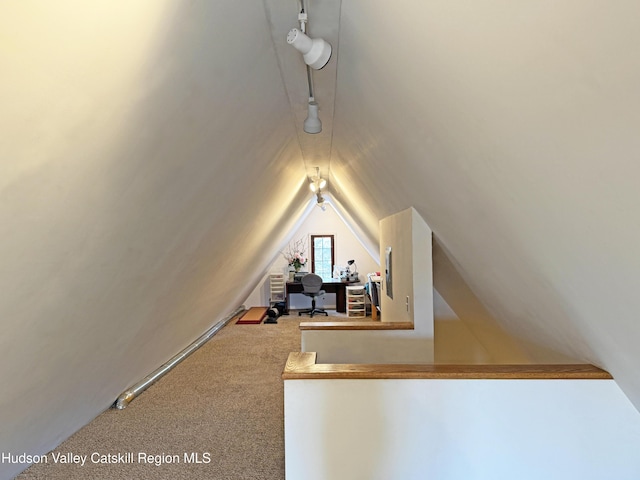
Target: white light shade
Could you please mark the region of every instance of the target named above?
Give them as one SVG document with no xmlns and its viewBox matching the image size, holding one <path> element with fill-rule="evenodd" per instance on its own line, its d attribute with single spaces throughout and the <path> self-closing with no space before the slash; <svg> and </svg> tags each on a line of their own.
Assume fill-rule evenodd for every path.
<svg viewBox="0 0 640 480">
<path fill-rule="evenodd" d="M 302 53 L 305 63 L 314 69 L 318 70 L 324 67 L 330 59 L 332 51 L 331 45 L 327 42 L 320 38 L 312 39 L 298 29 L 295 28 L 290 30 L 287 36 L 287 42 L 293 46 Z"/>
<path fill-rule="evenodd" d="M 320 177 L 316 177 L 309 185 L 312 192 L 315 193 L 325 188 L 327 183 L 326 180 Z"/>
<path fill-rule="evenodd" d="M 319 118 L 318 113 L 318 104 L 314 101 L 308 103 L 308 115 L 304 122 L 304 126 L 303 128 L 306 133 L 315 134 L 322 132 L 322 124 Z"/>
</svg>

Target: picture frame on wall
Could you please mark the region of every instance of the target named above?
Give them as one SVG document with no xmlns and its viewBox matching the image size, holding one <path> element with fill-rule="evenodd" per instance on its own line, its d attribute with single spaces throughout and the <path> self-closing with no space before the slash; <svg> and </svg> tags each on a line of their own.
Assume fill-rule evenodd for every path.
<svg viewBox="0 0 640 480">
<path fill-rule="evenodd" d="M 385 288 L 387 296 L 393 299 L 393 287 L 392 289 L 393 284 L 392 279 L 392 246 L 387 246 L 385 252 L 385 278 L 386 288 Z"/>
</svg>

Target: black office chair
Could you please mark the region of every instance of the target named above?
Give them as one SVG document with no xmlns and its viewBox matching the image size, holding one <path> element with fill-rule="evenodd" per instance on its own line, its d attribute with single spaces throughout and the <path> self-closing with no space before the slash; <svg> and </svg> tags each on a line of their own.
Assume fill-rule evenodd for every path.
<svg viewBox="0 0 640 480">
<path fill-rule="evenodd" d="M 302 277 L 301 282 L 303 286 L 303 294 L 312 298 L 312 305 L 310 309 L 299 311 L 299 316 L 303 314 L 310 314 L 310 318 L 317 314 L 323 314 L 328 316 L 327 312 L 321 309 L 316 309 L 316 297 L 324 295 L 326 292 L 321 289 L 323 281 L 321 277 L 315 274 L 311 273 Z"/>
</svg>

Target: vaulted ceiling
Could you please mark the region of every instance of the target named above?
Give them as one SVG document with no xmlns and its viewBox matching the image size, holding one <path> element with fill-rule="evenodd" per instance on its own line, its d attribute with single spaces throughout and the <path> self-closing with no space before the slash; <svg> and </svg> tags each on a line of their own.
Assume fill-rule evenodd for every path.
<svg viewBox="0 0 640 480">
<path fill-rule="evenodd" d="M 465 280 L 506 329 L 518 337 L 609 369 L 636 405 L 640 406 L 640 383 L 636 368 L 640 359 L 634 352 L 640 333 L 636 319 L 640 304 L 633 292 L 638 285 L 640 225 L 635 219 L 640 211 L 640 190 L 636 185 L 640 147 L 640 35 L 634 25 L 640 6 L 626 1 L 605 5 L 595 2 L 479 2 L 355 1 L 329 2 L 316 0 L 309 3 L 310 22 L 315 26 L 314 9 L 334 8 L 340 11 L 335 103 L 331 111 L 331 96 L 317 96 L 331 127 L 331 193 L 372 237 L 376 237 L 378 219 L 413 205 L 431 226 L 438 242 L 455 262 Z M 320 71 L 316 83 L 332 85 L 333 72 L 325 77 Z M 328 29 L 321 34 L 335 40 L 334 32 Z"/>
<path fill-rule="evenodd" d="M 624 1 L 461 2 L 404 0 L 308 0 L 309 34 L 326 38 L 335 50 L 328 66 L 313 74 L 324 132 L 313 136 L 301 132 L 307 98 L 306 71 L 300 55 L 285 42 L 287 30 L 298 25 L 296 0 L 266 0 L 262 2 L 145 0 L 132 3 L 68 0 L 53 3 L 25 0 L 0 5 L 0 135 L 1 314 L 4 332 L 0 339 L 3 375 L 0 443 L 19 451 L 63 438 L 107 406 L 122 390 L 177 352 L 246 297 L 312 201 L 305 182 L 318 166 L 329 179 L 330 194 L 366 238 L 377 242 L 378 219 L 413 205 L 424 218 L 466 282 L 506 330 L 520 338 L 608 369 L 636 407 L 640 407 L 639 298 L 640 190 L 640 56 L 639 3 Z M 69 402 L 70 388 L 92 392 Z M 18 422 L 39 412 L 28 432 Z"/>
</svg>

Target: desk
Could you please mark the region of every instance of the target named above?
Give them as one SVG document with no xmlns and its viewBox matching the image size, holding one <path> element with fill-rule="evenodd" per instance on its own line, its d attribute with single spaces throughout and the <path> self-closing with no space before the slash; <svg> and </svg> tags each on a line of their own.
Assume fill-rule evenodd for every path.
<svg viewBox="0 0 640 480">
<path fill-rule="evenodd" d="M 328 293 L 336 293 L 336 312 L 346 313 L 346 286 L 356 282 L 348 282 L 337 279 L 333 279 L 328 281 L 323 281 L 321 289 Z M 301 282 L 286 282 L 286 308 L 289 309 L 290 303 L 290 294 L 303 292 L 303 287 Z"/>
</svg>

